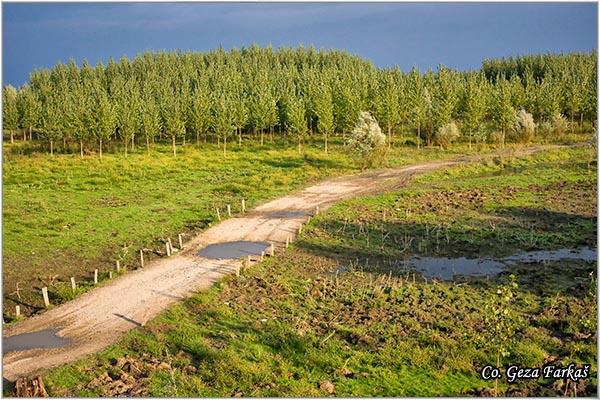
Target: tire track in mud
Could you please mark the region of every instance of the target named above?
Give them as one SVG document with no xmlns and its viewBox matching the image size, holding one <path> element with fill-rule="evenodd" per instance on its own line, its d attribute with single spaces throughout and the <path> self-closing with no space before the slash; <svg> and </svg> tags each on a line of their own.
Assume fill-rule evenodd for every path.
<svg viewBox="0 0 600 400">
<path fill-rule="evenodd" d="M 294 234 L 317 206 L 323 211 L 336 202 L 353 197 L 398 189 L 406 185 L 415 174 L 464 163 L 476 162 L 505 153 L 514 156 L 523 156 L 560 146 L 537 146 L 518 151 L 510 150 L 484 156 L 469 156 L 447 161 L 437 161 L 404 167 L 365 172 L 355 175 L 330 179 L 291 194 L 260 205 L 243 216 L 227 219 L 201 233 L 186 244 L 186 248 L 169 258 L 164 258 L 151 262 L 144 268 L 132 271 L 71 301 L 41 314 L 19 322 L 3 331 L 4 338 L 19 334 L 35 332 L 48 329 L 55 331 L 58 336 L 69 339 L 69 344 L 64 347 L 16 351 L 3 354 L 3 378 L 11 380 L 76 360 L 99 351 L 116 342 L 129 330 L 141 326 L 171 305 L 200 290 L 207 289 L 223 276 L 233 272 L 242 263 L 238 260 L 216 260 L 203 258 L 196 255 L 199 250 L 211 244 L 236 241 L 249 241 L 272 242 L 278 247 L 282 247 L 290 234 Z"/>
</svg>

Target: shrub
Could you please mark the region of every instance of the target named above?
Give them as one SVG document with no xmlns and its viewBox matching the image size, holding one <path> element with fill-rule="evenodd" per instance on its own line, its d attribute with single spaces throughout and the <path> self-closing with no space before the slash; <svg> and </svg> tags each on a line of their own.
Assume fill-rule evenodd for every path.
<svg viewBox="0 0 600 400">
<path fill-rule="evenodd" d="M 454 122 L 450 122 L 439 129 L 435 137 L 436 142 L 443 148 L 445 149 L 455 140 L 461 135 L 457 126 Z"/>
<path fill-rule="evenodd" d="M 516 141 L 520 143 L 529 143 L 533 139 L 536 127 L 536 124 L 532 115 L 521 108 L 518 112 L 517 115 L 516 125 L 513 133 Z"/>
<path fill-rule="evenodd" d="M 568 128 L 569 123 L 566 117 L 559 113 L 555 113 L 551 118 L 552 131 L 552 135 L 556 138 L 561 137 Z"/>
<path fill-rule="evenodd" d="M 491 131 L 489 135 L 489 142 L 495 145 L 495 146 L 499 146 L 502 145 L 503 139 L 503 133 L 500 131 Z"/>
<path fill-rule="evenodd" d="M 386 136 L 382 132 L 377 120 L 367 112 L 361 112 L 357 123 L 346 144 L 349 150 L 358 157 L 358 161 L 361 168 L 370 167 L 382 161 L 385 155 L 386 145 Z"/>
</svg>

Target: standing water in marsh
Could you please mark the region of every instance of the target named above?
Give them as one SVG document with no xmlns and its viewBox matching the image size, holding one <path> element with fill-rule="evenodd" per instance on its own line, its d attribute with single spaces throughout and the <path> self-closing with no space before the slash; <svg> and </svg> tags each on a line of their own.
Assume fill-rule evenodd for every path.
<svg viewBox="0 0 600 400">
<path fill-rule="evenodd" d="M 507 257 L 496 259 L 487 257 L 471 259 L 464 257 L 455 258 L 439 257 L 421 257 L 415 256 L 403 261 L 399 262 L 400 266 L 406 270 L 415 270 L 419 272 L 426 278 L 434 279 L 451 280 L 456 276 L 469 276 L 490 277 L 496 275 L 508 266 L 521 263 L 540 263 L 567 260 L 575 260 L 589 262 L 595 262 L 597 259 L 597 249 L 584 247 L 577 249 L 568 249 L 533 251 L 518 253 Z"/>
</svg>

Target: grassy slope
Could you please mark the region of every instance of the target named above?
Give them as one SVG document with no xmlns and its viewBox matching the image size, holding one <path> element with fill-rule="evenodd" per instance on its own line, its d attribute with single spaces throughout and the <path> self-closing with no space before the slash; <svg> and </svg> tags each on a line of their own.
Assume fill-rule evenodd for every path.
<svg viewBox="0 0 600 400">
<path fill-rule="evenodd" d="M 308 145 L 305 158 L 299 155 L 294 142 L 260 145 L 248 140 L 241 149 L 236 143 L 230 146 L 226 158 L 214 144 L 180 147 L 178 157 L 172 156 L 170 147 L 159 145 L 149 157 L 143 148 L 126 158 L 121 154 L 106 154 L 102 160 L 95 156 L 86 156 L 82 161 L 77 154 L 52 156 L 34 151 L 23 143 L 5 144 L 3 170 L 3 264 L 4 318 L 10 321 L 17 303 L 25 314 L 41 310 L 40 287 L 49 286 L 51 299 L 54 304 L 70 299 L 69 276 L 75 276 L 78 282 L 90 280 L 94 269 L 99 269 L 103 279 L 118 258 L 128 268 L 137 267 L 137 250 L 143 247 L 163 249 L 161 238 L 174 237 L 183 232 L 191 234 L 204 229 L 216 221 L 215 207 L 219 207 L 224 217 L 226 204 L 232 204 L 233 213 L 239 212 L 241 198 L 245 198 L 247 208 L 283 194 L 324 177 L 357 171 L 354 163 L 342 152 L 340 138 L 331 142 L 331 151 L 327 155 L 318 147 L 320 143 Z M 435 149 L 420 150 L 403 147 L 390 151 L 389 164 L 393 166 L 452 156 L 465 152 L 464 146 L 445 152 Z M 17 299 L 15 289 L 19 281 L 21 290 Z M 90 286 L 82 285 L 82 291 Z"/>
<path fill-rule="evenodd" d="M 143 328 L 130 332 L 121 343 L 78 363 L 56 369 L 45 376 L 45 382 L 53 395 L 148 394 L 155 396 L 327 396 L 325 381 L 331 381 L 336 396 L 429 396 L 467 394 L 492 395 L 495 382 L 484 382 L 476 373 L 484 363 L 495 363 L 500 346 L 504 345 L 501 361 L 539 367 L 545 362 L 584 362 L 593 364 L 593 378 L 567 388 L 562 380 L 538 383 L 523 381 L 511 386 L 499 382 L 502 393 L 517 395 L 594 394 L 596 389 L 596 330 L 595 265 L 579 262 L 520 265 L 493 280 L 464 280 L 459 283 L 427 282 L 404 273 L 390 275 L 385 262 L 407 255 L 480 254 L 502 255 L 517 249 L 542 249 L 596 244 L 596 164 L 585 161 L 595 157 L 590 148 L 548 152 L 525 160 L 500 160 L 485 166 L 458 167 L 417 177 L 412 186 L 394 193 L 346 201 L 313 219 L 293 248 L 244 272 L 240 278 L 227 278 L 208 291 L 176 305 Z M 510 287 L 508 273 L 515 273 L 518 287 Z M 514 329 L 513 341 L 499 333 Z M 493 308 L 497 306 L 506 317 L 494 317 Z M 509 292 L 513 299 L 501 300 Z"/>
</svg>

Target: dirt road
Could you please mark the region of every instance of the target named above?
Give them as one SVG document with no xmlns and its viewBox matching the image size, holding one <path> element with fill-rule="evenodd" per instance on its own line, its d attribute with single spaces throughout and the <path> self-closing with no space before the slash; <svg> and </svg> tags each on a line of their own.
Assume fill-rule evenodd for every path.
<svg viewBox="0 0 600 400">
<path fill-rule="evenodd" d="M 295 193 L 261 205 L 243 216 L 226 220 L 200 234 L 188 243 L 184 250 L 168 258 L 163 258 L 151 263 L 144 268 L 132 271 L 67 303 L 42 314 L 17 323 L 4 331 L 4 337 L 47 329 L 55 329 L 59 336 L 70 339 L 70 344 L 64 347 L 49 349 L 34 349 L 10 352 L 3 355 L 3 377 L 10 380 L 69 362 L 99 351 L 120 339 L 124 333 L 133 328 L 141 326 L 172 304 L 185 298 L 195 292 L 209 287 L 221 277 L 234 271 L 240 260 L 213 260 L 199 257 L 195 254 L 201 248 L 214 243 L 244 240 L 251 241 L 270 241 L 280 248 L 288 236 L 296 234 L 299 227 L 317 207 L 323 210 L 335 202 L 362 194 L 390 190 L 403 185 L 415 174 L 461 163 L 480 161 L 483 157 L 471 156 L 450 161 L 434 162 L 407 167 L 374 171 L 328 180 Z M 521 150 L 513 155 L 524 155 L 552 147 L 546 146 Z"/>
</svg>

